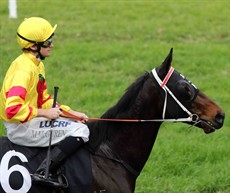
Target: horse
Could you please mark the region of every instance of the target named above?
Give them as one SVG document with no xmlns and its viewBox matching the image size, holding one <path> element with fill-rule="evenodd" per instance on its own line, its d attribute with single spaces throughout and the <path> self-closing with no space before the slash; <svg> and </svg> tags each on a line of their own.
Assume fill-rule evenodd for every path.
<svg viewBox="0 0 230 193">
<path fill-rule="evenodd" d="M 18 146 L 12 143 L 5 137 L 0 138 L 1 147 L 0 152 L 0 192 L 22 193 L 26 192 L 33 193 L 61 192 L 76 193 L 85 193 L 89 192 L 96 193 L 134 193 L 136 181 L 149 157 L 158 133 L 160 127 L 163 122 L 182 122 L 202 129 L 207 134 L 215 131 L 223 126 L 225 114 L 223 110 L 192 83 L 171 66 L 173 54 L 173 48 L 169 53 L 161 65 L 148 72 L 146 72 L 130 85 L 124 94 L 116 104 L 105 112 L 98 120 L 89 121 L 87 124 L 90 129 L 90 140 L 84 147 L 66 160 L 60 168 L 68 180 L 68 189 L 57 190 L 39 185 L 35 185 L 31 182 L 30 173 L 33 173 L 46 155 L 46 149 L 40 148 L 34 148 Z M 79 159 L 79 151 L 83 153 L 84 160 L 89 160 L 87 167 L 78 164 L 76 160 Z M 90 176 L 85 180 L 81 180 L 86 174 Z M 10 150 L 5 150 L 8 145 Z M 80 172 L 80 177 L 75 174 Z M 85 190 L 80 190 L 83 185 Z M 80 170 L 85 167 L 86 169 Z M 85 162 L 81 160 L 79 162 Z"/>
</svg>

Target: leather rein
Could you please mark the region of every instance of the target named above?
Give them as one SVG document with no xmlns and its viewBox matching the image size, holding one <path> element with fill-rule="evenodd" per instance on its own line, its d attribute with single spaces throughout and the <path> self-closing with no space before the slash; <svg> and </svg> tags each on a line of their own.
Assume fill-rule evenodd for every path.
<svg viewBox="0 0 230 193">
<path fill-rule="evenodd" d="M 161 88 L 164 90 L 165 94 L 164 105 L 162 113 L 162 119 L 150 119 L 146 120 L 138 119 L 118 119 L 100 118 L 88 118 L 88 121 L 102 121 L 121 122 L 192 122 L 195 124 L 194 125 L 198 123 L 200 119 L 198 115 L 197 114 L 193 114 L 180 102 L 166 85 L 174 71 L 174 69 L 175 68 L 171 67 L 164 79 L 163 81 L 160 79 L 157 73 L 155 68 L 152 70 L 152 74 L 153 76 L 156 80 Z M 170 95 L 181 108 L 184 111 L 188 114 L 188 117 L 186 118 L 166 119 L 165 120 L 165 115 L 166 111 L 168 94 Z M 62 109 L 59 110 L 61 110 L 64 117 L 71 118 L 77 121 L 81 121 L 83 120 L 79 117 Z"/>
</svg>

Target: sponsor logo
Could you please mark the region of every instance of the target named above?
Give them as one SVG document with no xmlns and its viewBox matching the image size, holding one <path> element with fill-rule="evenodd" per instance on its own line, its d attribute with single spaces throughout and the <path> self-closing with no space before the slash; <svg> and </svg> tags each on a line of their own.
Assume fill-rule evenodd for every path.
<svg viewBox="0 0 230 193">
<path fill-rule="evenodd" d="M 69 121 L 61 121 L 55 120 L 54 122 L 53 120 L 53 124 L 52 127 L 55 128 L 59 128 L 57 127 L 61 128 L 60 127 L 64 128 L 62 127 L 68 127 L 66 126 L 71 125 L 71 122 Z M 52 121 L 44 121 L 40 122 L 39 128 L 47 128 L 51 127 Z"/>
</svg>

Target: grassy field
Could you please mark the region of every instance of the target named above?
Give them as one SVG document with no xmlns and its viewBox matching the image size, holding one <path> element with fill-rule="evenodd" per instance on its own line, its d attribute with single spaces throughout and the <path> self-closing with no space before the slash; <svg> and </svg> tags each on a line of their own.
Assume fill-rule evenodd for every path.
<svg viewBox="0 0 230 193">
<path fill-rule="evenodd" d="M 98 117 L 102 114 L 120 98 L 124 91 L 139 75 L 143 74 L 145 70 L 149 71 L 160 64 L 167 54 L 170 48 L 174 47 L 174 55 L 173 66 L 192 81 L 203 91 L 222 107 L 226 113 L 224 128 L 209 135 L 205 135 L 199 128 L 189 128 L 184 124 L 163 124 L 150 157 L 137 182 L 136 193 L 230 193 L 230 121 L 229 117 L 230 111 L 230 32 L 230 3 L 226 0 L 181 0 L 143 1 L 139 0 L 129 1 L 115 1 L 109 0 L 93 1 L 68 0 L 70 1 L 42 0 L 36 1 L 18 0 L 18 19 L 8 19 L 8 0 L 1 0 L 0 5 L 0 86 L 7 69 L 12 60 L 20 54 L 20 49 L 16 42 L 16 31 L 18 26 L 25 17 L 38 16 L 46 18 L 53 24 L 58 24 L 54 42 L 55 47 L 50 58 L 45 60 L 48 84 L 51 94 L 55 85 L 60 87 L 58 98 L 59 102 L 70 105 L 74 109 L 85 112 L 91 117 Z M 1 123 L 0 135 L 5 135 L 5 131 Z"/>
</svg>

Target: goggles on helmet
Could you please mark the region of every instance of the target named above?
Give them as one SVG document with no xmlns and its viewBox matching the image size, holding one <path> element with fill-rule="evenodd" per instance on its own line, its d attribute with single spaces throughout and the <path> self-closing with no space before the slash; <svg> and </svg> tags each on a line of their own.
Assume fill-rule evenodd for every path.
<svg viewBox="0 0 230 193">
<path fill-rule="evenodd" d="M 23 39 L 27 41 L 36 44 L 34 45 L 38 45 L 44 48 L 48 48 L 52 43 L 52 38 L 54 34 L 54 32 L 46 41 L 42 42 L 38 42 L 31 40 L 28 39 L 22 36 L 18 33 L 17 34 L 18 36 Z"/>
<path fill-rule="evenodd" d="M 50 38 L 43 42 L 40 42 L 37 44 L 44 48 L 46 48 L 50 47 L 50 46 L 52 43 L 52 35 Z"/>
</svg>

